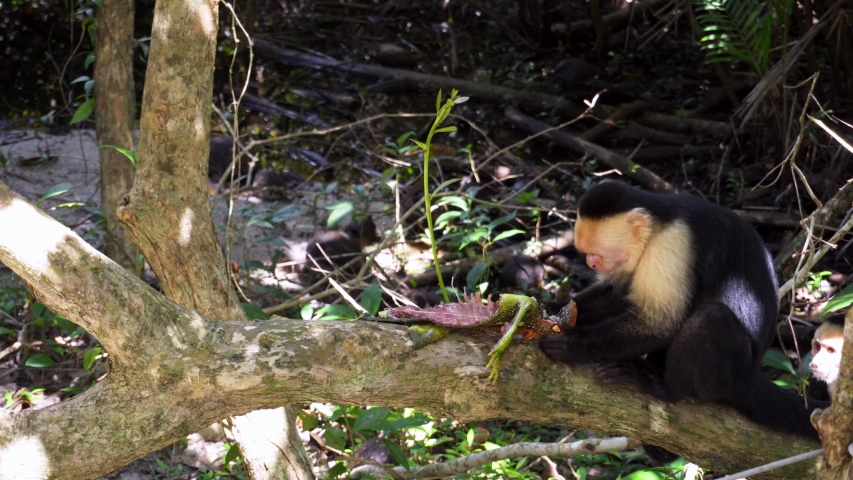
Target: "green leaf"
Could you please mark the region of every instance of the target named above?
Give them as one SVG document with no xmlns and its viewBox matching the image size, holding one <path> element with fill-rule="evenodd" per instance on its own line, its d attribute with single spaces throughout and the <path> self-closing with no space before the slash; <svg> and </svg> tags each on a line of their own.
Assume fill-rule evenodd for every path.
<svg viewBox="0 0 853 480">
<path fill-rule="evenodd" d="M 501 233 L 492 239 L 493 243 L 508 237 L 513 236 L 518 234 L 522 234 L 526 233 L 522 230 L 517 229 L 513 229 Z"/>
<path fill-rule="evenodd" d="M 837 294 L 829 301 L 827 303 L 823 311 L 822 316 L 828 313 L 848 307 L 853 304 L 853 284 L 851 284 Z"/>
<path fill-rule="evenodd" d="M 256 226 L 260 228 L 267 228 L 271 229 L 275 226 L 269 222 L 267 218 L 266 214 L 260 213 L 252 216 L 246 223 L 245 227 Z"/>
<path fill-rule="evenodd" d="M 356 316 L 351 308 L 345 305 L 334 304 L 323 307 L 316 311 L 319 320 L 354 320 Z"/>
<path fill-rule="evenodd" d="M 318 427 L 320 423 L 318 419 L 312 415 L 305 411 L 301 409 L 297 409 L 297 414 L 300 419 L 302 423 L 302 431 L 309 431 L 314 429 Z"/>
<path fill-rule="evenodd" d="M 332 210 L 327 221 L 327 227 L 333 227 L 339 223 L 345 217 L 355 210 L 355 205 L 350 201 L 345 201 L 332 205 L 326 206 L 325 209 Z"/>
<path fill-rule="evenodd" d="M 452 132 L 457 130 L 457 126 L 445 126 L 447 127 L 443 127 L 436 130 L 435 133 L 439 133 Z"/>
<path fill-rule="evenodd" d="M 4 327 L 0 327 L 0 335 L 9 335 L 16 336 L 17 334 L 16 332 L 8 328 Z"/>
<path fill-rule="evenodd" d="M 451 205 L 464 211 L 469 211 L 469 202 L 462 197 L 454 195 L 442 197 L 440 202 L 436 206 Z"/>
<path fill-rule="evenodd" d="M 387 439 L 383 438 L 382 440 L 385 445 L 388 449 L 391 455 L 398 463 L 404 467 L 407 472 L 410 472 L 410 466 L 407 458 L 403 453 L 401 448 L 395 443 Z"/>
<path fill-rule="evenodd" d="M 505 215 L 494 220 L 490 222 L 487 226 L 488 230 L 492 230 L 498 226 L 506 223 L 510 221 L 515 218 L 517 210 L 516 212 L 515 210 L 509 214 Z"/>
<path fill-rule="evenodd" d="M 795 386 L 791 383 L 783 379 L 777 379 L 772 382 L 781 388 L 789 390 L 794 390 Z"/>
<path fill-rule="evenodd" d="M 793 375 L 797 375 L 790 359 L 781 351 L 774 349 L 768 349 L 766 352 L 762 360 L 762 364 L 791 373 Z"/>
<path fill-rule="evenodd" d="M 25 365 L 29 367 L 42 368 L 55 366 L 56 362 L 51 358 L 44 354 L 36 354 L 26 360 Z"/>
<path fill-rule="evenodd" d="M 436 124 L 441 124 L 449 116 L 450 112 L 450 108 L 445 108 L 443 107 L 438 113 L 437 117 L 435 121 Z"/>
<path fill-rule="evenodd" d="M 440 111 L 441 107 L 442 90 L 440 89 L 439 89 L 436 100 L 436 111 L 437 113 Z"/>
<path fill-rule="evenodd" d="M 374 407 L 363 411 L 358 417 L 353 425 L 353 430 L 363 433 L 380 430 L 387 429 L 390 427 L 391 423 L 385 420 L 390 411 L 388 408 L 382 407 Z"/>
<path fill-rule="evenodd" d="M 333 467 L 329 469 L 328 476 L 327 478 L 337 478 L 341 477 L 347 473 L 348 471 L 347 467 L 344 462 L 337 462 Z"/>
<path fill-rule="evenodd" d="M 111 148 L 117 151 L 122 154 L 131 161 L 131 162 L 135 167 L 137 163 L 137 158 L 138 152 L 136 151 L 130 150 L 116 146 L 112 145 L 103 145 L 98 148 Z"/>
<path fill-rule="evenodd" d="M 462 180 L 459 178 L 454 178 L 448 180 L 444 182 L 434 189 L 432 194 L 433 196 L 437 193 L 441 191 L 445 188 L 452 184 Z"/>
<path fill-rule="evenodd" d="M 668 478 L 664 473 L 651 470 L 640 470 L 627 475 L 629 476 L 621 477 L 625 480 L 660 480 Z"/>
<path fill-rule="evenodd" d="M 415 134 L 415 132 L 411 131 L 408 132 L 398 137 L 395 143 L 398 148 L 402 148 L 407 140 Z"/>
<path fill-rule="evenodd" d="M 96 359 L 103 351 L 101 347 L 94 347 L 87 350 L 84 355 L 83 364 L 84 370 L 90 370 L 92 367 Z"/>
<path fill-rule="evenodd" d="M 375 316 L 378 312 L 381 305 L 381 298 L 382 292 L 378 283 L 372 283 L 369 287 L 362 292 L 360 299 L 360 305 L 368 311 L 370 315 Z"/>
<path fill-rule="evenodd" d="M 289 248 L 288 244 L 279 237 L 274 235 L 273 236 L 269 236 L 262 239 L 257 242 L 259 244 L 264 245 L 281 247 L 285 248 Z"/>
<path fill-rule="evenodd" d="M 417 413 L 409 417 L 405 417 L 391 422 L 389 430 L 398 431 L 407 428 L 425 425 L 433 420 L 427 415 Z"/>
<path fill-rule="evenodd" d="M 227 465 L 239 458 L 241 456 L 239 448 L 237 444 L 228 444 L 228 450 L 226 454 L 223 459 L 223 464 Z"/>
<path fill-rule="evenodd" d="M 271 220 L 274 223 L 279 223 L 283 222 L 288 219 L 297 217 L 303 214 L 302 208 L 298 205 L 290 204 L 291 205 L 286 205 L 277 211 L 273 216 Z"/>
<path fill-rule="evenodd" d="M 75 112 L 70 122 L 70 126 L 80 122 L 81 122 L 88 118 L 94 111 L 94 98 L 87 100 L 80 105 Z"/>
<path fill-rule="evenodd" d="M 59 328 L 64 332 L 70 332 L 74 331 L 77 327 L 75 324 L 63 316 L 55 315 L 52 320 L 53 324 Z"/>
<path fill-rule="evenodd" d="M 434 222 L 435 228 L 439 229 L 443 228 L 445 224 L 452 220 L 459 218 L 464 212 L 457 210 L 453 210 L 442 213 Z"/>
<path fill-rule="evenodd" d="M 300 315 L 303 320 L 311 320 L 313 317 L 314 312 L 314 308 L 313 306 L 309 304 L 304 304 L 300 311 Z"/>
<path fill-rule="evenodd" d="M 334 448 L 339 450 L 343 450 L 345 443 L 346 438 L 346 434 L 340 429 L 336 428 L 326 428 L 324 432 L 324 438 L 327 444 Z"/>
<path fill-rule="evenodd" d="M 466 277 L 466 285 L 469 291 L 473 292 L 477 290 L 476 286 L 479 284 L 490 266 L 491 262 L 483 261 L 479 261 L 468 273 Z"/>
<path fill-rule="evenodd" d="M 414 139 L 412 139 L 413 144 L 414 143 L 425 152 L 427 152 L 427 145 L 424 143 Z"/>
<path fill-rule="evenodd" d="M 256 306 L 245 302 L 241 302 L 241 305 L 247 317 L 252 320 L 267 320 L 270 318 L 263 310 Z"/>
<path fill-rule="evenodd" d="M 49 189 L 47 191 L 37 202 L 37 206 L 40 206 L 43 201 L 49 198 L 68 192 L 73 186 L 73 184 L 69 182 L 64 182 L 59 184 L 55 185 Z"/>
<path fill-rule="evenodd" d="M 461 243 L 459 249 L 460 250 L 471 243 L 476 242 L 483 238 L 487 237 L 488 233 L 487 229 L 481 228 L 477 228 L 462 236 Z"/>
</svg>

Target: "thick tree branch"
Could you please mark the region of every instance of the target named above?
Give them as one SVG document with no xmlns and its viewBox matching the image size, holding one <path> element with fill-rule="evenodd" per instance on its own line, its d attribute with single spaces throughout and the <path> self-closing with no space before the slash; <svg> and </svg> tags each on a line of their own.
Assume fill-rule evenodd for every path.
<svg viewBox="0 0 853 480">
<path fill-rule="evenodd" d="M 84 478 L 102 475 L 222 417 L 285 404 L 322 402 L 413 407 L 463 420 L 506 418 L 592 429 L 662 446 L 716 471 L 735 471 L 817 448 L 815 442 L 763 429 L 724 407 L 687 401 L 671 405 L 633 392 L 628 388 L 602 384 L 586 369 L 552 364 L 532 342 L 517 342 L 505 354 L 498 386 L 488 382 L 487 359 L 493 336 L 455 334 L 422 350 L 413 350 L 405 328 L 366 322 L 312 322 L 277 318 L 264 322 L 226 322 L 206 319 L 171 302 L 92 249 L 76 235 L 48 218 L 0 183 L 0 225 L 15 225 L 16 229 L 0 229 L 0 260 L 28 282 L 47 306 L 94 332 L 109 351 L 113 367 L 107 381 L 72 399 L 47 408 L 0 415 L 0 478 L 13 470 L 26 451 L 28 470 L 16 478 Z M 810 475 L 810 464 L 800 464 L 773 473 L 780 478 L 803 478 Z M 23 241 L 21 232 L 39 232 Z"/>
<path fill-rule="evenodd" d="M 12 191 L 0 181 L 0 260 L 19 275 L 28 284 L 34 295 L 56 313 L 65 316 L 95 335 L 110 354 L 111 362 L 129 367 L 139 364 L 139 359 L 151 358 L 155 346 L 177 340 L 168 330 L 171 325 L 161 323 L 181 312 L 190 313 L 174 304 L 162 303 L 162 295 L 90 246 L 76 234 Z"/>
</svg>

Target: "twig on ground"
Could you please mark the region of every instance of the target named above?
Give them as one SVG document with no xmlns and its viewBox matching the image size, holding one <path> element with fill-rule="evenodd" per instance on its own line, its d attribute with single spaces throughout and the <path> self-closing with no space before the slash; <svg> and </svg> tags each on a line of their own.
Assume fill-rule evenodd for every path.
<svg viewBox="0 0 853 480">
<path fill-rule="evenodd" d="M 626 450 L 640 446 L 640 442 L 623 437 L 615 437 L 604 439 L 587 439 L 568 444 L 562 443 L 552 443 L 522 442 L 492 450 L 474 453 L 452 461 L 412 468 L 406 477 L 414 479 L 440 478 L 464 473 L 476 467 L 500 460 L 523 456 L 574 457 L 586 454 L 593 454 Z M 351 471 L 352 478 L 358 479 L 371 474 L 384 473 L 384 470 L 379 471 L 373 466 L 359 466 Z M 403 467 L 395 467 L 393 471 L 404 476 L 407 472 Z"/>
</svg>

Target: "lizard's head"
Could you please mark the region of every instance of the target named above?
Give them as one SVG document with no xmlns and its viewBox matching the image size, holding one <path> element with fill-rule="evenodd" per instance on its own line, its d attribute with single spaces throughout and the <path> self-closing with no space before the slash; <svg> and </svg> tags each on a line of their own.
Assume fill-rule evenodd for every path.
<svg viewBox="0 0 853 480">
<path fill-rule="evenodd" d="M 551 334 L 559 334 L 570 328 L 574 327 L 576 325 L 577 317 L 577 307 L 574 300 L 570 300 L 560 311 L 556 316 L 549 317 L 553 325 L 551 329 Z"/>
</svg>

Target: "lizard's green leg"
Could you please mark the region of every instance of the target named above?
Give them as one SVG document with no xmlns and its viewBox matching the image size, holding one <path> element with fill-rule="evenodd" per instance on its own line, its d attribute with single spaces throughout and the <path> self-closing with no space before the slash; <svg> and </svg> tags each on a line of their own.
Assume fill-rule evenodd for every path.
<svg viewBox="0 0 853 480">
<path fill-rule="evenodd" d="M 437 341 L 450 333 L 451 328 L 433 325 L 414 325 L 409 327 L 409 333 L 415 349 L 418 349 Z"/>
<path fill-rule="evenodd" d="M 486 368 L 493 367 L 489 379 L 492 383 L 496 383 L 499 376 L 499 369 L 502 356 L 505 350 L 509 345 L 518 328 L 527 317 L 538 314 L 538 302 L 534 299 L 526 296 L 509 294 L 505 294 L 501 299 L 499 307 L 499 313 L 495 316 L 509 316 L 512 308 L 515 309 L 514 315 L 507 322 L 501 338 L 493 347 L 489 354 L 490 358 Z"/>
</svg>

